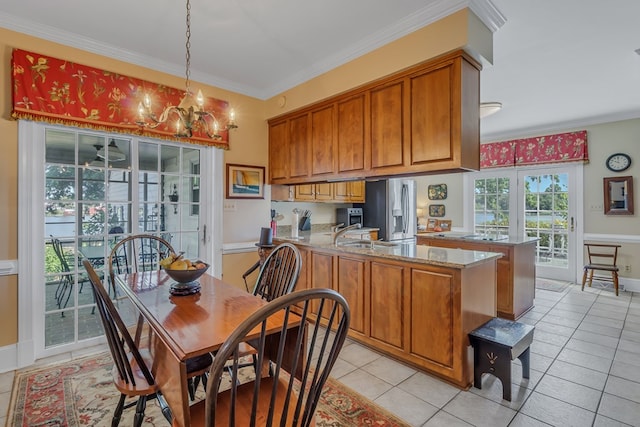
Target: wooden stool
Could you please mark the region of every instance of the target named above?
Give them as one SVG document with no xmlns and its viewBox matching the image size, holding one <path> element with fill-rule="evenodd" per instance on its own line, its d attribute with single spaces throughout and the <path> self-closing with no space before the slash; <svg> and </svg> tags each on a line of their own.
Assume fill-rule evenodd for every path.
<svg viewBox="0 0 640 427">
<path fill-rule="evenodd" d="M 511 402 L 511 361 L 517 358 L 522 361 L 522 378 L 530 378 L 530 345 L 533 339 L 534 326 L 499 318 L 495 318 L 468 334 L 474 350 L 474 387 L 482 389 L 481 378 L 483 373 L 490 373 L 500 379 L 503 387 L 503 399 Z"/>
</svg>

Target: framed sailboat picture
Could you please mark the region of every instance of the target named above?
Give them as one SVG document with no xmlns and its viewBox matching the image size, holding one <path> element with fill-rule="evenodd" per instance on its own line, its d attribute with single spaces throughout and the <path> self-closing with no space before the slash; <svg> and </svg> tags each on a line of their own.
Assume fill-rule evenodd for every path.
<svg viewBox="0 0 640 427">
<path fill-rule="evenodd" d="M 227 174 L 226 199 L 264 199 L 265 167 L 259 166 L 242 165 L 234 164 L 227 164 Z"/>
</svg>

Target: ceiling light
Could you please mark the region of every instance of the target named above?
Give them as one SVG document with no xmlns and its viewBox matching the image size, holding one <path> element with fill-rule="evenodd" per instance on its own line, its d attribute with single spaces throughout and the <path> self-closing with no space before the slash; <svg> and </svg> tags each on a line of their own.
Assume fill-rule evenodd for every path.
<svg viewBox="0 0 640 427">
<path fill-rule="evenodd" d="M 115 162 L 122 161 L 126 159 L 125 155 L 117 146 L 114 139 L 111 139 L 106 151 L 104 146 L 100 147 L 97 152 L 97 155 L 99 158 L 106 159 L 110 162 Z"/>
<path fill-rule="evenodd" d="M 139 119 L 136 123 L 141 126 L 153 129 L 164 123 L 172 117 L 177 116 L 175 136 L 188 138 L 192 137 L 194 128 L 204 132 L 210 138 L 218 140 L 223 137 L 218 133 L 223 128 L 227 130 L 237 128 L 233 110 L 231 110 L 226 124 L 223 127 L 213 113 L 204 110 L 204 98 L 200 89 L 195 99 L 190 89 L 190 38 L 191 34 L 190 25 L 190 0 L 186 1 L 186 78 L 185 83 L 186 87 L 184 96 L 178 106 L 167 106 L 158 118 L 152 111 L 150 97 L 145 93 L 144 101 L 139 104 L 138 109 Z"/>
<path fill-rule="evenodd" d="M 502 106 L 502 103 L 498 102 L 485 102 L 480 104 L 480 118 L 483 118 L 491 115 L 496 113 L 501 110 Z"/>
</svg>

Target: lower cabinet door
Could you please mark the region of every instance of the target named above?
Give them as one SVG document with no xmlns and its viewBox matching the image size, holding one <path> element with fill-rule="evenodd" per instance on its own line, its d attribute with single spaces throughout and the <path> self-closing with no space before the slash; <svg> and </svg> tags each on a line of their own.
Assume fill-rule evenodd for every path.
<svg viewBox="0 0 640 427">
<path fill-rule="evenodd" d="M 371 262 L 371 272 L 370 337 L 380 342 L 399 349 L 404 349 L 404 331 L 403 327 L 405 315 L 404 306 L 405 293 L 407 288 L 405 281 L 405 267 L 375 262 Z"/>
<path fill-rule="evenodd" d="M 453 346 L 454 328 L 453 324 L 454 316 L 453 308 L 454 286 L 454 279 L 452 275 L 419 270 L 413 270 L 411 288 L 411 314 L 410 353 L 448 367 L 453 367 Z"/>
</svg>

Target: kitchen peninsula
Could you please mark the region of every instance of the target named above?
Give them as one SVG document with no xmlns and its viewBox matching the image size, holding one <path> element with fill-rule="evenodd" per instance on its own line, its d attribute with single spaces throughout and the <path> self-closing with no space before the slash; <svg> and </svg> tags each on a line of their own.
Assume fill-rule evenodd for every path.
<svg viewBox="0 0 640 427">
<path fill-rule="evenodd" d="M 370 242 L 345 239 L 335 246 L 330 232 L 302 235 L 298 238 L 274 237 L 274 242 L 292 242 L 299 248 L 303 259 L 303 265 L 296 289 L 315 288 L 331 288 L 341 293 L 348 301 L 351 311 L 350 337 L 377 350 L 443 378 L 463 388 L 469 387 L 473 380 L 473 355 L 468 338 L 469 332 L 496 316 L 496 262 L 501 253 L 429 247 L 415 244 L 395 244 L 391 242 Z"/>
<path fill-rule="evenodd" d="M 520 238 L 511 236 L 487 236 L 475 234 L 448 232 L 446 233 L 417 233 L 416 238 L 417 244 L 433 247 L 456 248 L 471 250 L 496 252 L 504 254 L 497 262 L 497 313 L 499 317 L 514 320 L 518 319 L 533 307 L 535 294 L 535 252 L 538 239 L 529 237 Z"/>
</svg>

